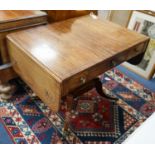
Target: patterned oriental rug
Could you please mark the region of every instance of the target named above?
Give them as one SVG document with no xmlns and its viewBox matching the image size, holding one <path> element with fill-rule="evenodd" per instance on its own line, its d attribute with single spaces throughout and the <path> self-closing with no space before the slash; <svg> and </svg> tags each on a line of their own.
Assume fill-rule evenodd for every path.
<svg viewBox="0 0 155 155">
<path fill-rule="evenodd" d="M 97 93 L 94 89 L 80 96 L 74 100 L 74 105 L 72 113 L 72 118 L 70 124 L 70 130 L 67 134 L 63 135 L 63 128 L 65 108 L 65 101 L 62 101 L 61 109 L 59 113 L 53 113 L 39 98 L 35 97 L 29 87 L 25 84 L 19 78 L 13 81 L 18 87 L 17 91 L 12 98 L 8 101 L 0 101 L 0 143 L 5 143 L 9 144 L 13 143 L 20 144 L 31 143 L 29 144 L 40 143 L 44 144 L 73 143 L 83 143 L 104 144 L 121 143 L 138 127 L 155 111 L 155 92 L 152 92 L 147 88 L 128 77 L 116 68 L 111 70 L 100 76 L 103 83 L 103 88 L 106 92 L 119 98 L 119 101 L 116 103 L 111 103 L 100 96 Z"/>
</svg>

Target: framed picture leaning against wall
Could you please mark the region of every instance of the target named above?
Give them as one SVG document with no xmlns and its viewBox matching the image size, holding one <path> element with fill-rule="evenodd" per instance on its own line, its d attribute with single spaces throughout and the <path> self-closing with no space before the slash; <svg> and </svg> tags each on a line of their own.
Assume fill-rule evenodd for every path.
<svg viewBox="0 0 155 155">
<path fill-rule="evenodd" d="M 130 19 L 128 24 L 128 28 L 142 34 L 146 35 L 150 37 L 150 41 L 147 48 L 144 56 L 141 62 L 137 65 L 133 65 L 127 62 L 123 63 L 123 67 L 124 66 L 130 70 L 143 77 L 147 79 L 151 79 L 155 72 L 155 13 L 152 11 L 133 11 Z"/>
</svg>

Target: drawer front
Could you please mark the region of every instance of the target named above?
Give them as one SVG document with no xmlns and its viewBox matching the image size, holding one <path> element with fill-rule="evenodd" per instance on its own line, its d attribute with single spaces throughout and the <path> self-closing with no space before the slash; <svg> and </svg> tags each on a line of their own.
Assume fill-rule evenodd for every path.
<svg viewBox="0 0 155 155">
<path fill-rule="evenodd" d="M 80 86 L 84 84 L 88 81 L 89 81 L 88 76 L 88 71 L 85 71 L 80 73 L 76 75 L 75 75 L 68 79 L 64 81 L 63 80 L 62 89 L 62 93 L 61 91 L 62 96 L 65 96 L 66 95 L 71 91 Z"/>
<path fill-rule="evenodd" d="M 143 43 L 141 44 L 136 46 L 132 48 L 127 50 L 128 51 L 124 51 L 120 54 L 108 59 L 93 66 L 69 78 L 64 81 L 63 82 L 62 95 L 64 96 L 68 94 L 68 93 L 72 91 L 76 88 L 95 78 L 101 74 L 115 67 L 123 62 L 128 60 L 136 56 L 145 50 L 143 49 L 146 48 L 147 43 Z"/>
<path fill-rule="evenodd" d="M 110 69 L 114 67 L 114 65 L 111 59 L 109 60 L 108 60 L 104 62 L 97 64 L 90 68 L 80 73 L 79 73 L 64 81 L 63 82 L 63 87 L 62 92 L 63 96 L 67 95 L 68 93 L 72 91 L 76 88 L 83 85 L 91 80 L 95 78 L 99 75 Z"/>
<path fill-rule="evenodd" d="M 39 65 L 22 51 L 15 46 L 14 44 L 9 41 L 8 40 L 8 45 L 11 61 L 14 69 L 17 73 L 41 99 L 44 103 L 48 105 L 53 111 L 57 112 L 59 109 L 61 96 L 60 91 L 60 84 L 53 78 L 50 75 L 46 70 Z"/>
</svg>

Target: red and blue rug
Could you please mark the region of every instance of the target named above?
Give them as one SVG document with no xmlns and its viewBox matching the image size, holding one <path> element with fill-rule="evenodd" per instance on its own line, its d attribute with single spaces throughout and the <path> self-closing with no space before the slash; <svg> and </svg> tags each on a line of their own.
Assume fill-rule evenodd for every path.
<svg viewBox="0 0 155 155">
<path fill-rule="evenodd" d="M 19 78 L 13 81 L 18 87 L 18 91 L 14 95 L 9 101 L 0 101 L 0 143 L 5 143 L 10 144 L 14 143 L 19 144 L 24 144 L 28 143 L 32 144 L 37 143 L 48 144 L 67 143 L 83 143 L 104 144 L 121 143 L 138 127 L 155 111 L 155 91 L 151 90 L 145 86 L 137 82 L 130 77 L 123 74 L 120 68 L 116 68 L 111 70 L 100 76 L 103 84 L 103 89 L 108 93 L 118 97 L 119 101 L 116 103 L 111 103 L 100 96 L 97 93 L 94 89 L 80 96 L 74 100 L 74 105 L 72 113 L 72 118 L 70 124 L 70 132 L 64 135 L 63 130 L 65 107 L 65 101 L 62 101 L 61 109 L 59 113 L 54 113 L 38 98 L 33 96 L 32 92 Z"/>
</svg>

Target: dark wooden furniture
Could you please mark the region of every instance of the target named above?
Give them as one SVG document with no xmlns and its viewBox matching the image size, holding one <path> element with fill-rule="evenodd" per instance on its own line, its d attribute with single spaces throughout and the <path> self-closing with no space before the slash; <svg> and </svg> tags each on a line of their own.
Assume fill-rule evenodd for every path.
<svg viewBox="0 0 155 155">
<path fill-rule="evenodd" d="M 12 32 L 14 32 L 18 30 L 22 30 L 27 28 L 39 25 L 46 24 L 47 22 L 47 15 L 45 12 L 39 11 L 33 11 L 27 10 L 29 11 L 19 10 L 6 10 L 2 11 L 1 9 L 0 14 L 0 65 L 4 65 L 0 67 L 0 75 L 4 75 L 2 76 L 0 76 L 0 80 L 1 82 L 5 82 L 15 77 L 16 75 L 14 71 L 12 69 L 10 64 L 7 64 L 11 62 L 10 61 L 9 55 L 7 50 L 6 41 L 6 35 Z M 5 74 L 5 79 L 4 77 Z"/>
<path fill-rule="evenodd" d="M 68 109 L 70 109 L 73 98 L 76 95 L 75 90 L 79 94 L 95 86 L 100 94 L 104 97 L 106 97 L 102 90 L 102 86 L 97 76 L 114 67 L 125 61 L 130 59 L 144 52 L 149 40 L 149 38 L 143 35 L 137 33 L 105 20 L 103 21 L 94 16 L 85 16 L 78 18 L 73 18 L 65 21 L 25 30 L 10 34 L 7 37 L 7 41 L 12 64 L 14 69 L 32 89 L 53 111 L 57 112 L 59 109 L 62 97 L 67 96 Z"/>
<path fill-rule="evenodd" d="M 48 15 L 48 19 L 49 23 L 56 22 L 68 19 L 70 18 L 82 16 L 90 14 L 92 12 L 95 14 L 97 14 L 97 11 L 95 10 L 46 10 L 46 12 Z"/>
</svg>

